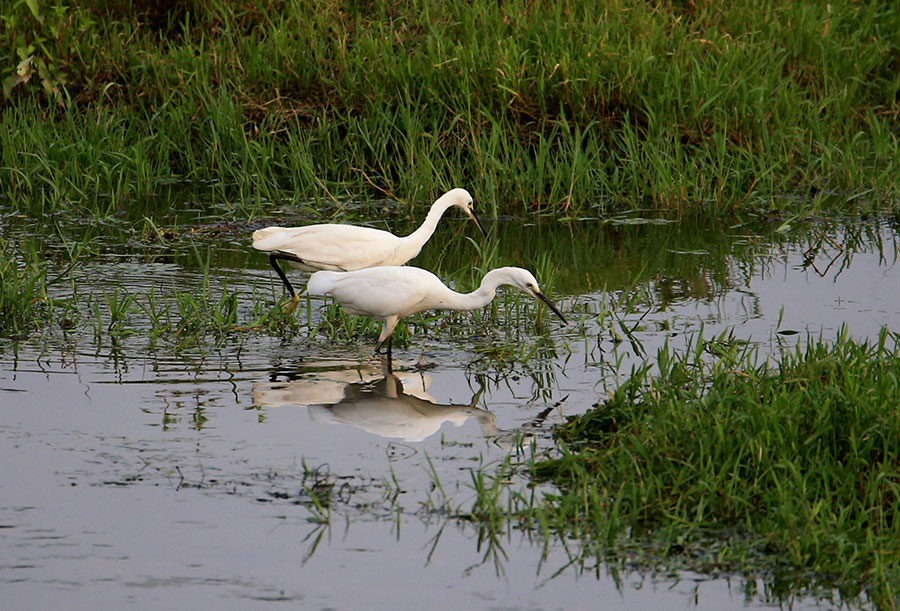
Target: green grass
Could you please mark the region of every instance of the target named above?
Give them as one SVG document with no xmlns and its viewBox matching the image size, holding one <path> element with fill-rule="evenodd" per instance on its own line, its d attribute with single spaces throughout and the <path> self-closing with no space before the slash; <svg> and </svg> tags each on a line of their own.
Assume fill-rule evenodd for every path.
<svg viewBox="0 0 900 611">
<path fill-rule="evenodd" d="M 753 210 L 802 212 L 823 209 L 865 210 L 896 205 L 900 71 L 900 9 L 889 3 L 799 3 L 783 0 L 726 3 L 669 3 L 641 0 L 545 3 L 450 3 L 425 0 L 403 4 L 243 0 L 181 3 L 170 8 L 142 0 L 96 0 L 74 3 L 17 2 L 0 10 L 0 74 L 8 90 L 0 105 L 0 194 L 12 208 L 33 214 L 73 210 L 99 214 L 141 206 L 151 213 L 183 182 L 204 189 L 204 201 L 226 203 L 237 216 L 255 215 L 275 202 L 299 203 L 389 197 L 416 204 L 451 186 L 466 186 L 493 212 L 550 212 L 559 216 L 654 206 L 721 214 Z"/>
<path fill-rule="evenodd" d="M 47 316 L 46 306 L 47 262 L 41 260 L 34 249 L 23 252 L 14 249 L 12 243 L 0 240 L 0 326 L 4 331 L 3 335 L 12 337 L 26 335 L 37 327 Z"/>
<path fill-rule="evenodd" d="M 895 402 L 900 394 L 900 337 L 885 330 L 874 342 L 857 342 L 842 333 L 832 342 L 810 339 L 806 346 L 786 351 L 774 363 L 760 359 L 757 350 L 735 342 L 696 340 L 688 351 L 679 355 L 664 347 L 647 366 L 637 370 L 606 400 L 556 430 L 559 458 L 530 462 L 533 477 L 554 482 L 559 492 L 499 494 L 496 488 L 475 487 L 479 495 L 467 517 L 498 530 L 497 512 L 523 527 L 582 541 L 584 554 L 618 558 L 651 566 L 672 565 L 707 572 L 736 571 L 795 581 L 805 589 L 838 587 L 844 597 L 854 598 L 862 592 L 879 606 L 893 608 L 900 600 L 900 446 L 900 413 Z"/>
</svg>

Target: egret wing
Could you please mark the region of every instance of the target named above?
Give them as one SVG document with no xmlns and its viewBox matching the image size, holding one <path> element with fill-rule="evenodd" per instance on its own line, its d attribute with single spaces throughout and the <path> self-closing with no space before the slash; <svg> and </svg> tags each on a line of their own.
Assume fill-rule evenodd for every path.
<svg viewBox="0 0 900 611">
<path fill-rule="evenodd" d="M 349 312 L 381 318 L 392 316 L 402 317 L 421 310 L 420 306 L 426 299 L 429 287 L 428 278 L 431 274 L 417 268 L 389 266 L 365 269 L 350 273 L 327 275 L 328 286 L 321 286 L 310 279 L 311 290 L 331 295 Z"/>
<path fill-rule="evenodd" d="M 289 253 L 295 256 L 308 266 L 319 269 L 346 271 L 395 263 L 393 259 L 399 247 L 399 239 L 391 233 L 372 228 L 335 224 L 326 224 L 294 228 L 267 228 L 254 233 L 254 248 L 265 251 L 280 251 Z M 282 229 L 277 232 L 269 231 L 273 229 Z"/>
</svg>

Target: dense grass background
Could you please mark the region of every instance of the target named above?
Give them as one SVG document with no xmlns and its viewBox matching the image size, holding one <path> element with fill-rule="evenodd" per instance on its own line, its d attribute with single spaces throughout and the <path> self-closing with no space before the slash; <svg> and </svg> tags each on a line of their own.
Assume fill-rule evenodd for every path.
<svg viewBox="0 0 900 611">
<path fill-rule="evenodd" d="M 288 0 L 220 0 L 177 3 L 118 0 L 51 3 L 21 0 L 0 10 L 0 62 L 5 92 L 0 111 L 0 191 L 12 208 L 33 212 L 66 209 L 97 211 L 167 201 L 175 183 L 190 182 L 205 200 L 230 201 L 239 214 L 255 214 L 265 202 L 390 196 L 409 201 L 429 200 L 448 186 L 465 186 L 499 212 L 550 211 L 558 214 L 650 206 L 725 211 L 896 206 L 900 75 L 900 7 L 893 2 L 670 2 L 638 0 L 570 2 L 355 2 Z"/>
</svg>

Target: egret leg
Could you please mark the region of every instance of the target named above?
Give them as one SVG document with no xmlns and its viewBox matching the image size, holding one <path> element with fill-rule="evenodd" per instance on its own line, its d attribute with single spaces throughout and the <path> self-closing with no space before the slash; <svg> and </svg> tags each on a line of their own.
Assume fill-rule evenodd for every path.
<svg viewBox="0 0 900 611">
<path fill-rule="evenodd" d="M 390 363 L 392 355 L 392 350 L 391 352 L 392 344 L 392 336 L 388 336 L 386 339 L 381 341 L 376 344 L 375 351 L 377 353 L 381 351 L 382 347 L 386 345 L 386 354 L 388 362 Z"/>
<path fill-rule="evenodd" d="M 297 258 L 285 253 L 276 250 L 275 252 L 270 253 L 269 259 L 272 266 L 282 281 L 286 290 L 291 296 L 290 300 L 282 304 L 281 308 L 284 314 L 290 314 L 296 307 L 300 300 L 298 295 L 282 269 L 278 263 L 278 259 L 293 260 Z"/>
<path fill-rule="evenodd" d="M 390 377 L 393 373 L 392 361 L 388 358 L 383 355 L 380 359 L 380 363 L 382 368 L 382 372 L 385 378 Z"/>
<path fill-rule="evenodd" d="M 393 315 L 386 317 L 383 321 L 383 326 L 377 343 L 375 348 L 376 352 L 379 352 L 382 346 L 387 342 L 387 354 L 389 359 L 391 356 L 391 345 L 392 335 L 399 319 L 398 315 Z"/>
</svg>

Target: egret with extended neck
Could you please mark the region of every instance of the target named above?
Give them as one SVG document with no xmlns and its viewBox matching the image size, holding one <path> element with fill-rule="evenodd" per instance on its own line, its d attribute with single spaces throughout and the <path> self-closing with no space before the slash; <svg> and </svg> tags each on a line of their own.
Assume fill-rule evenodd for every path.
<svg viewBox="0 0 900 611">
<path fill-rule="evenodd" d="M 491 302 L 495 296 L 497 288 L 503 285 L 513 286 L 544 302 L 564 323 L 568 324 L 562 313 L 540 290 L 536 278 L 527 270 L 516 267 L 505 267 L 492 270 L 485 275 L 478 289 L 465 295 L 449 288 L 432 273 L 419 268 L 402 266 L 384 266 L 348 272 L 318 271 L 311 276 L 307 285 L 307 293 L 314 295 L 329 295 L 339 302 L 346 311 L 353 314 L 366 315 L 382 320 L 384 324 L 376 346 L 376 352 L 387 342 L 387 351 L 390 356 L 392 334 L 400 318 L 427 310 L 470 310 L 482 307 Z"/>
</svg>

